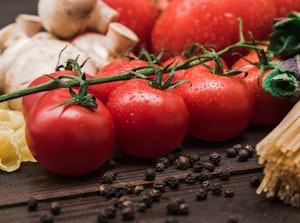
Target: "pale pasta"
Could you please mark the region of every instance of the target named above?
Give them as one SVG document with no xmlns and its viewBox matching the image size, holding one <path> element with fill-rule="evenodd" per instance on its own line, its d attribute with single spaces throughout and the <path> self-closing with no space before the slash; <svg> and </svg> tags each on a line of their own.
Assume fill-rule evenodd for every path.
<svg viewBox="0 0 300 223">
<path fill-rule="evenodd" d="M 272 130 L 269 134 L 258 143 L 256 147 L 259 156 L 259 161 L 261 164 L 265 163 L 264 174 L 265 175 L 257 191 L 258 194 L 265 193 L 267 197 L 276 197 L 283 201 L 284 203 L 289 204 L 295 207 L 300 207 L 300 100 L 296 104 L 278 126 Z"/>
<path fill-rule="evenodd" d="M 5 103 L 0 103 L 0 170 L 11 172 L 16 170 L 20 167 L 21 163 L 27 161 L 36 162 L 29 150 L 26 142 L 25 135 L 25 124 L 23 116 L 20 111 L 15 111 L 9 110 Z"/>
</svg>

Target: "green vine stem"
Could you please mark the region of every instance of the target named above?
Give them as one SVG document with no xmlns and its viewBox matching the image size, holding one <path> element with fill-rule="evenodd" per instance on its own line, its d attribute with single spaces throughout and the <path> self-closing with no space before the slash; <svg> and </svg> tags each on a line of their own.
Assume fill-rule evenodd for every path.
<svg viewBox="0 0 300 223">
<path fill-rule="evenodd" d="M 263 49 L 256 46 L 262 43 L 253 41 L 249 42 L 245 41 L 242 30 L 242 20 L 239 18 L 240 38 L 238 42 L 227 47 L 219 51 L 210 54 L 206 53 L 203 55 L 196 55 L 192 57 L 181 63 L 175 65 L 162 68 L 159 72 L 166 73 L 173 72 L 177 70 L 186 69 L 197 65 L 202 64 L 208 61 L 216 58 L 216 56 L 220 57 L 230 52 L 240 48 L 253 49 L 259 52 L 264 51 Z M 59 88 L 70 88 L 81 84 L 79 79 L 75 79 L 63 81 L 61 80 L 59 81 L 54 79 L 45 83 L 35 86 L 27 88 L 21 90 L 6 94 L 0 95 L 0 102 L 6 101 L 32 94 L 44 91 L 48 91 Z M 126 71 L 123 73 L 105 77 L 97 78 L 89 78 L 85 80 L 85 84 L 90 85 L 99 84 L 103 83 L 116 81 L 121 80 L 127 80 L 135 77 L 139 77 L 146 76 L 157 73 L 158 71 L 156 66 L 153 66 L 153 62 L 149 61 L 149 66 L 143 66 L 139 67 Z M 70 59 L 69 61 L 66 63 L 70 63 Z"/>
</svg>

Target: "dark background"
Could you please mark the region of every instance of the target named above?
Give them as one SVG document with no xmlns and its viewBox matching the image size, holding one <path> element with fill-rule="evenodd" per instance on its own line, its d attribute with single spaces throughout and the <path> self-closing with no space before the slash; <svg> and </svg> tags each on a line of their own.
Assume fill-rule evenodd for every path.
<svg viewBox="0 0 300 223">
<path fill-rule="evenodd" d="M 18 14 L 29 14 L 36 15 L 37 13 L 37 6 L 38 0 L 0 0 L 0 29 L 9 24 L 14 22 L 15 19 Z"/>
</svg>

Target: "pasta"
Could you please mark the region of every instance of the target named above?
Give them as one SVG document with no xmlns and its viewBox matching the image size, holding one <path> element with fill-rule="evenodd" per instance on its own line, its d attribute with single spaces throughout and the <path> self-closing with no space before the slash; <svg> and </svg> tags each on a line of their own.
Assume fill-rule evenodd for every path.
<svg viewBox="0 0 300 223">
<path fill-rule="evenodd" d="M 25 124 L 23 116 L 20 111 L 15 111 L 9 110 L 5 103 L 0 103 L 0 170 L 11 172 L 16 170 L 20 167 L 22 162 L 28 162 L 26 161 L 36 162 L 29 150 L 26 141 L 24 131 L 25 133 Z"/>
<path fill-rule="evenodd" d="M 300 207 L 300 102 L 299 100 L 279 125 L 272 130 L 269 134 L 258 143 L 256 147 L 259 158 L 259 163 L 265 163 L 264 174 L 265 176 L 257 190 L 257 194 L 265 193 L 267 197 L 277 197 L 285 203 L 295 207 Z"/>
</svg>

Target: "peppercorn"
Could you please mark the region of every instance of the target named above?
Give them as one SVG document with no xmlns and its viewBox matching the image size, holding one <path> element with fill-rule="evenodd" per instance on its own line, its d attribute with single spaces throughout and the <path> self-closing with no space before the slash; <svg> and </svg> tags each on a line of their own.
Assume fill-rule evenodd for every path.
<svg viewBox="0 0 300 223">
<path fill-rule="evenodd" d="M 235 216 L 229 216 L 227 220 L 227 223 L 238 223 L 239 221 L 239 219 Z"/>
<path fill-rule="evenodd" d="M 165 169 L 166 168 L 170 166 L 170 161 L 168 157 L 162 157 L 158 158 L 158 159 L 156 163 L 157 165 L 157 163 L 161 163 L 164 164 Z"/>
<path fill-rule="evenodd" d="M 144 192 L 144 186 L 140 185 L 136 185 L 134 188 L 134 189 L 133 193 L 136 194 L 140 194 L 143 190 Z"/>
<path fill-rule="evenodd" d="M 53 215 L 57 215 L 60 214 L 61 208 L 60 204 L 57 202 L 52 202 L 50 205 L 50 211 Z"/>
<path fill-rule="evenodd" d="M 29 199 L 28 199 L 27 203 L 28 209 L 29 211 L 33 211 L 37 210 L 38 202 L 35 198 L 31 198 Z"/>
<path fill-rule="evenodd" d="M 255 149 L 254 146 L 250 145 L 252 144 L 248 144 L 243 147 L 247 150 L 248 150 L 249 154 L 249 158 L 253 157 L 254 153 L 255 153 Z"/>
<path fill-rule="evenodd" d="M 211 178 L 211 172 L 207 170 L 203 170 L 198 176 L 197 179 L 201 182 L 208 180 L 212 179 Z"/>
<path fill-rule="evenodd" d="M 212 184 L 211 180 L 206 180 L 202 182 L 201 185 L 201 186 L 207 190 L 207 191 L 211 190 L 211 186 Z"/>
<path fill-rule="evenodd" d="M 165 182 L 162 181 L 158 181 L 153 183 L 153 188 L 160 191 L 162 194 L 165 190 L 166 185 Z"/>
<path fill-rule="evenodd" d="M 127 207 L 122 209 L 121 210 L 122 219 L 127 221 L 129 220 L 133 220 L 135 217 L 135 212 L 133 208 L 131 207 Z"/>
<path fill-rule="evenodd" d="M 107 184 L 112 184 L 113 182 L 116 178 L 115 174 L 110 171 L 106 171 L 103 175 L 102 178 L 103 182 Z"/>
<path fill-rule="evenodd" d="M 189 207 L 188 206 L 185 202 L 183 198 L 178 198 L 171 202 L 172 203 L 167 204 L 167 210 L 169 214 L 176 215 L 187 215 L 189 211 Z"/>
<path fill-rule="evenodd" d="M 97 222 L 100 223 L 107 223 L 109 220 L 109 218 L 106 212 L 102 211 L 98 213 L 97 218 Z"/>
<path fill-rule="evenodd" d="M 192 154 L 188 157 L 189 159 L 190 166 L 192 166 L 197 162 L 201 161 L 200 155 L 198 154 Z"/>
<path fill-rule="evenodd" d="M 127 195 L 127 191 L 126 188 L 120 187 L 121 188 L 116 188 L 116 195 L 114 196 L 118 197 L 121 197 L 125 195 Z"/>
<path fill-rule="evenodd" d="M 116 162 L 112 159 L 110 159 L 106 161 L 104 165 L 107 170 L 111 170 L 112 169 L 116 166 Z"/>
<path fill-rule="evenodd" d="M 99 187 L 99 194 L 102 196 L 106 196 L 104 197 L 110 198 L 115 197 L 117 193 L 117 188 L 114 187 L 110 184 L 101 184 Z"/>
<path fill-rule="evenodd" d="M 145 173 L 144 176 L 145 174 L 145 180 L 150 181 L 155 179 L 156 175 L 156 170 L 152 168 L 148 168 Z"/>
<path fill-rule="evenodd" d="M 188 173 L 184 179 L 184 181 L 188 184 L 194 184 L 197 180 L 196 176 L 194 174 L 190 173 Z"/>
<path fill-rule="evenodd" d="M 220 154 L 216 152 L 211 152 L 213 153 L 209 154 L 209 161 L 210 161 L 216 166 L 218 166 L 220 164 L 221 160 L 221 156 Z"/>
<path fill-rule="evenodd" d="M 223 169 L 218 173 L 220 174 L 218 174 L 221 180 L 226 181 L 228 180 L 230 176 L 230 172 L 228 170 L 224 169 Z"/>
<path fill-rule="evenodd" d="M 170 177 L 168 178 L 167 178 L 165 182 L 166 182 L 166 186 L 168 186 L 172 189 L 177 189 L 179 187 L 180 183 L 179 179 L 178 179 L 174 177 Z"/>
<path fill-rule="evenodd" d="M 203 163 L 204 167 L 204 169 L 209 171 L 210 172 L 214 172 L 215 168 L 215 165 L 212 163 L 208 161 L 204 161 Z"/>
<path fill-rule="evenodd" d="M 253 187 L 258 187 L 260 185 L 261 181 L 261 179 L 257 176 L 252 176 L 250 180 L 250 185 Z"/>
<path fill-rule="evenodd" d="M 137 205 L 137 211 L 141 212 L 145 212 L 147 208 L 145 203 L 143 202 L 139 202 Z"/>
<path fill-rule="evenodd" d="M 152 197 L 153 201 L 159 201 L 161 197 L 161 192 L 160 191 L 156 189 L 153 189 L 149 191 L 149 195 Z"/>
<path fill-rule="evenodd" d="M 185 156 L 182 155 L 180 156 L 175 160 L 176 164 L 176 168 L 182 170 L 186 170 L 189 166 L 189 158 Z"/>
<path fill-rule="evenodd" d="M 234 195 L 234 189 L 232 188 L 225 188 L 224 193 L 225 193 L 225 197 L 233 197 Z"/>
<path fill-rule="evenodd" d="M 236 149 L 233 147 L 229 147 L 231 148 L 226 149 L 226 153 L 228 158 L 235 158 L 236 157 L 238 153 Z"/>
<path fill-rule="evenodd" d="M 116 216 L 116 212 L 117 210 L 115 209 L 117 208 L 111 205 L 107 207 L 104 209 L 104 211 L 109 219 L 114 219 Z"/>
<path fill-rule="evenodd" d="M 204 167 L 204 165 L 202 161 L 200 160 L 194 162 L 192 167 L 194 172 L 199 172 L 203 171 Z"/>
<path fill-rule="evenodd" d="M 171 165 L 174 161 L 176 159 L 176 155 L 172 153 L 168 153 L 170 154 L 166 154 L 168 155 L 166 156 L 169 161 L 169 165 Z"/>
<path fill-rule="evenodd" d="M 211 190 L 213 195 L 220 195 L 222 192 L 222 185 L 219 183 L 213 183 L 211 186 Z"/>
<path fill-rule="evenodd" d="M 131 184 L 127 184 L 123 186 L 123 187 L 127 194 L 133 194 L 134 193 L 135 185 Z"/>
<path fill-rule="evenodd" d="M 207 189 L 203 187 L 200 187 L 198 191 L 196 193 L 196 199 L 199 200 L 205 200 L 207 197 L 207 193 L 208 195 L 207 190 Z"/>
<path fill-rule="evenodd" d="M 237 152 L 244 147 L 243 146 L 242 144 L 236 144 L 231 147 L 234 148 Z"/>
<path fill-rule="evenodd" d="M 148 193 L 142 193 L 139 197 L 139 202 L 141 202 L 145 203 L 146 207 L 149 208 L 152 206 L 153 200 L 152 196 Z"/>
<path fill-rule="evenodd" d="M 164 163 L 160 162 L 157 162 L 155 166 L 156 171 L 159 172 L 163 172 L 164 171 L 166 167 Z"/>
<path fill-rule="evenodd" d="M 243 148 L 239 150 L 238 153 L 238 160 L 242 162 L 246 162 L 247 161 L 249 157 L 249 153 L 247 149 Z"/>
<path fill-rule="evenodd" d="M 121 209 L 128 207 L 133 207 L 133 204 L 130 197 L 128 196 L 123 196 L 119 198 L 118 201 L 118 207 Z"/>
<path fill-rule="evenodd" d="M 46 213 L 45 213 L 41 216 L 40 221 L 42 223 L 53 223 L 54 221 L 54 217 L 52 213 L 48 212 Z"/>
</svg>

